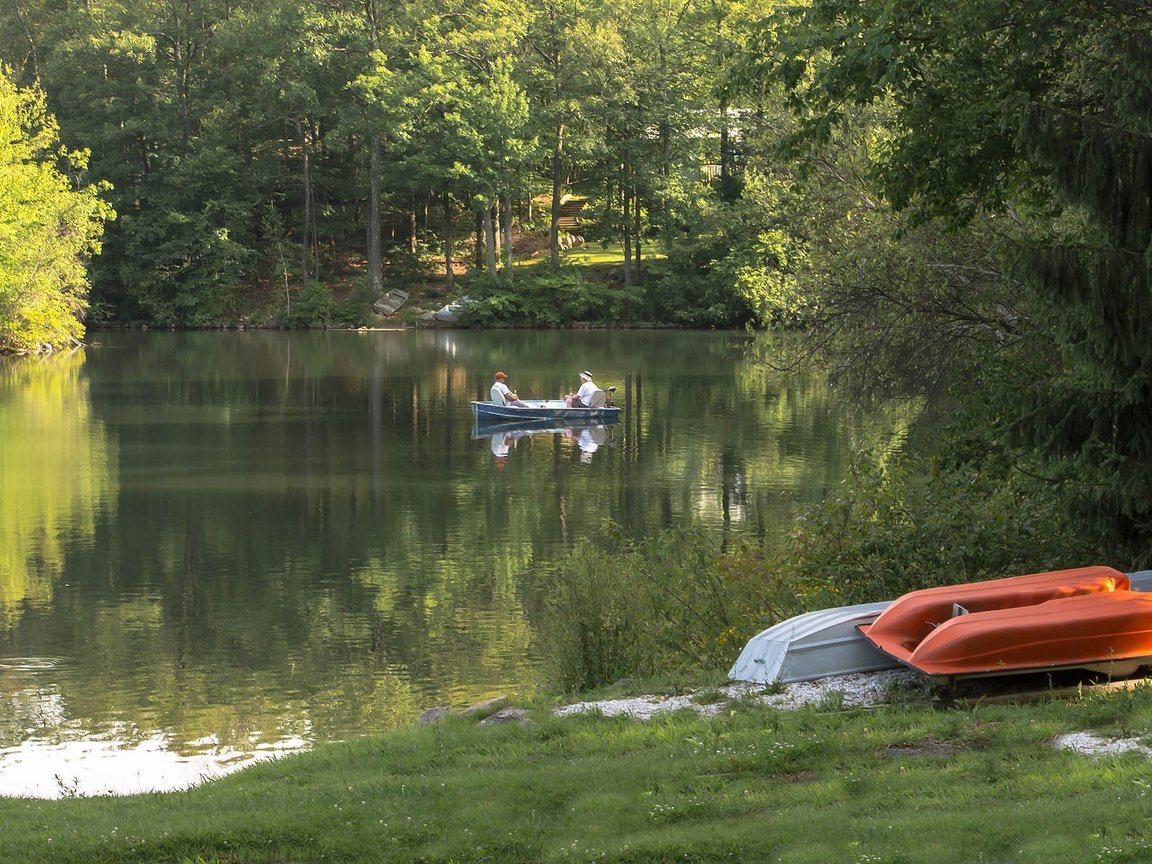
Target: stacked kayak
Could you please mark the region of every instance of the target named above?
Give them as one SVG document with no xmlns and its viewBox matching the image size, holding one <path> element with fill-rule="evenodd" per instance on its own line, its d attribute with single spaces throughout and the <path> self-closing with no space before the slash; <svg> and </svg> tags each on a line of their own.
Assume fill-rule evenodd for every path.
<svg viewBox="0 0 1152 864">
<path fill-rule="evenodd" d="M 872 622 L 859 625 L 858 630 L 874 647 L 903 664 L 933 678 L 956 679 L 1064 669 L 1086 669 L 1123 677 L 1152 662 L 1152 594 L 1132 590 L 1128 575 L 1109 567 L 1095 566 L 913 591 L 896 600 Z"/>
</svg>

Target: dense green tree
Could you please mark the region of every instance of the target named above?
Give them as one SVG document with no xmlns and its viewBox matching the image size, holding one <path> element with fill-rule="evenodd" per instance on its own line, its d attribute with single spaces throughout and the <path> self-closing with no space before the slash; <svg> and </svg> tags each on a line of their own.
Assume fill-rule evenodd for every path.
<svg viewBox="0 0 1152 864">
<path fill-rule="evenodd" d="M 63 346 L 78 339 L 83 333 L 82 315 L 87 307 L 89 284 L 85 263 L 89 256 L 98 252 L 105 221 L 113 216 L 112 210 L 100 197 L 105 187 L 98 184 L 78 187 L 74 182 L 86 166 L 87 153 L 68 151 L 60 145 L 56 120 L 47 112 L 44 94 L 37 88 L 17 88 L 5 68 L 0 67 L 0 352 L 37 352 Z"/>
<path fill-rule="evenodd" d="M 537 139 L 531 135 L 529 106 L 526 94 L 515 79 L 512 63 L 506 58 L 494 58 L 464 111 L 479 138 L 478 164 L 473 168 L 478 187 L 475 203 L 481 212 L 489 274 L 496 278 L 496 234 L 492 213 L 497 209 L 504 214 L 503 246 L 506 253 L 505 272 L 510 280 L 512 273 L 511 244 L 512 197 L 527 189 L 527 177 L 532 162 L 537 153 Z"/>
<path fill-rule="evenodd" d="M 881 5 L 819 0 L 807 7 L 784 10 L 769 21 L 759 46 L 760 74 L 783 83 L 804 121 L 795 142 L 805 148 L 832 140 L 843 121 L 862 106 L 888 103 L 893 107 L 892 134 L 878 153 L 872 173 L 889 200 L 923 220 L 936 219 L 957 227 L 982 218 L 1012 240 L 1005 258 L 1028 289 L 1033 311 L 1021 334 L 1029 339 L 1030 372 L 1018 367 L 992 416 L 1002 432 L 1047 462 L 1054 474 L 1074 476 L 1094 518 L 1145 538 L 1152 534 L 1152 433 L 1145 421 L 1152 398 L 1152 286 L 1149 281 L 1152 214 L 1152 81 L 1146 60 L 1152 45 L 1152 14 L 1145 3 L 1110 0 L 1068 5 L 1029 0 L 1007 7 L 991 0 L 940 7 L 907 0 Z"/>
<path fill-rule="evenodd" d="M 114 305 L 129 315 L 169 323 L 208 323 L 221 314 L 230 286 L 243 276 L 248 251 L 236 221 L 253 206 L 242 178 L 242 160 L 207 131 L 212 110 L 206 87 L 214 74 L 210 43 L 228 10 L 225 4 L 121 3 L 109 0 L 79 9 L 61 19 L 59 39 L 46 47 L 43 77 L 69 140 L 80 142 L 95 154 L 91 169 L 94 175 L 112 180 L 115 206 L 122 217 L 111 232 L 96 275 L 98 303 Z"/>
<path fill-rule="evenodd" d="M 597 132 L 588 116 L 589 101 L 602 94 L 607 81 L 598 67 L 604 60 L 604 26 L 592 0 L 545 0 L 537 8 L 526 36 L 525 79 L 534 104 L 540 139 L 549 151 L 547 179 L 550 190 L 549 249 L 552 268 L 559 267 L 560 235 L 559 222 L 563 198 L 575 173 L 574 166 L 588 161 L 598 144 Z"/>
</svg>

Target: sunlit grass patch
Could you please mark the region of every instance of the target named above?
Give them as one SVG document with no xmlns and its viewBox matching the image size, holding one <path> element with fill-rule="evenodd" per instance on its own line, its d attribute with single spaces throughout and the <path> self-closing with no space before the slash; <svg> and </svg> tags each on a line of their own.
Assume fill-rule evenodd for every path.
<svg viewBox="0 0 1152 864">
<path fill-rule="evenodd" d="M 567 264 L 577 266 L 613 266 L 622 267 L 624 262 L 623 244 L 619 242 L 610 243 L 606 245 L 596 242 L 592 242 L 560 251 L 560 260 Z M 550 262 L 550 251 L 545 248 L 536 252 L 532 256 L 516 259 L 515 264 L 519 267 L 532 267 Z M 642 247 L 641 262 L 667 258 L 665 254 L 658 244 L 650 243 Z"/>
</svg>

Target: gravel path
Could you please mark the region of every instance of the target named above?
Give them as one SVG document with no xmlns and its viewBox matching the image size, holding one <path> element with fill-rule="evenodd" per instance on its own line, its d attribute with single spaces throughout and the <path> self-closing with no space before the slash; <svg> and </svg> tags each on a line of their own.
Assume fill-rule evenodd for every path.
<svg viewBox="0 0 1152 864">
<path fill-rule="evenodd" d="M 692 709 L 704 716 L 713 716 L 721 712 L 729 700 L 752 700 L 784 711 L 835 700 L 844 707 L 868 707 L 882 704 L 894 694 L 917 687 L 918 677 L 908 670 L 898 669 L 878 672 L 853 674 L 785 685 L 780 692 L 766 693 L 762 684 L 734 683 L 710 691 L 711 697 L 707 702 L 697 702 L 692 695 L 670 696 L 649 695 L 623 699 L 580 702 L 560 707 L 554 712 L 561 716 L 595 712 L 607 717 L 626 716 L 639 720 L 647 720 L 658 714 L 684 709 Z M 1052 741 L 1052 746 L 1089 756 L 1108 756 L 1134 752 L 1152 757 L 1152 750 L 1134 738 L 1108 739 L 1084 731 L 1060 736 Z"/>
<path fill-rule="evenodd" d="M 752 700 L 782 710 L 787 710 L 834 700 L 847 707 L 864 707 L 882 704 L 893 691 L 916 684 L 916 676 L 908 670 L 899 669 L 846 675 L 784 685 L 781 692 L 764 693 L 765 687 L 759 684 L 733 683 L 717 689 L 716 693 L 726 699 L 699 703 L 693 695 L 669 696 L 643 696 L 626 699 L 581 702 L 560 707 L 554 712 L 560 716 L 596 712 L 608 717 L 625 716 L 645 720 L 661 713 L 690 708 L 705 716 L 715 715 L 724 709 L 724 701 L 733 699 Z"/>
</svg>

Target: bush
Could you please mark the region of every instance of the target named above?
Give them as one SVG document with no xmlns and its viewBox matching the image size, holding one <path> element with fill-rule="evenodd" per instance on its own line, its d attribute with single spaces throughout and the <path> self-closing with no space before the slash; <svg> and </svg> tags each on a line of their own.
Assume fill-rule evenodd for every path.
<svg viewBox="0 0 1152 864">
<path fill-rule="evenodd" d="M 799 514 L 792 534 L 777 555 L 775 566 L 795 584 L 810 586 L 845 604 L 890 599 L 914 589 L 1097 563 L 1102 550 L 1067 521 L 1061 492 L 1016 472 L 999 473 L 968 465 L 926 476 L 927 467 L 900 465 L 888 467 L 867 457 L 857 460 L 848 479 L 822 503 Z"/>
<path fill-rule="evenodd" d="M 479 301 L 462 315 L 461 323 L 471 326 L 494 326 L 558 327 L 577 322 L 606 324 L 635 318 L 640 306 L 640 294 L 636 289 L 623 287 L 610 282 L 587 279 L 584 270 L 573 267 L 563 267 L 558 270 L 538 269 L 517 271 L 514 282 L 501 279 L 493 280 L 485 274 L 473 274 L 461 281 L 462 292 Z"/>
<path fill-rule="evenodd" d="M 714 536 L 700 529 L 667 531 L 642 543 L 614 542 L 626 550 L 621 556 L 584 548 L 570 555 L 556 572 L 540 637 L 556 683 L 566 691 L 607 685 L 620 678 L 671 674 L 690 669 L 723 669 L 733 662 L 747 640 L 766 627 L 804 611 L 894 598 L 914 589 L 1099 563 L 1103 549 L 1066 520 L 1060 493 L 1016 472 L 1001 473 L 966 465 L 933 474 L 917 462 L 886 466 L 869 457 L 859 457 L 843 484 L 822 502 L 797 514 L 791 534 L 770 548 L 748 545 L 722 553 Z"/>
<path fill-rule="evenodd" d="M 81 320 L 89 289 L 86 259 L 99 251 L 105 222 L 115 215 L 102 198 L 106 188 L 99 185 L 76 189 L 71 176 L 82 174 L 87 166 L 87 153 L 65 151 L 60 143 L 55 118 L 47 112 L 45 94 L 37 87 L 18 89 L 5 68 L 0 66 L 0 197 L 0 352 L 37 352 L 72 344 L 84 334 Z"/>
<path fill-rule="evenodd" d="M 752 609 L 758 617 L 766 595 L 757 578 L 745 578 L 724 565 L 716 539 L 700 529 L 673 529 L 629 546 L 614 527 L 604 534 L 615 537 L 614 546 L 626 548 L 623 554 L 583 546 L 566 558 L 554 575 L 542 631 L 543 652 L 552 667 L 553 679 L 562 690 L 581 690 L 609 684 L 621 678 L 670 673 L 689 668 L 710 668 L 730 662 L 732 638 Z M 740 554 L 756 555 L 748 548 Z"/>
<path fill-rule="evenodd" d="M 294 294 L 290 306 L 285 315 L 285 324 L 292 327 L 305 327 L 329 324 L 332 320 L 334 300 L 329 286 L 318 280 L 311 280 L 306 288 Z"/>
<path fill-rule="evenodd" d="M 649 674 L 655 669 L 654 647 L 648 637 L 649 628 L 644 611 L 631 597 L 632 574 L 625 561 L 582 544 L 560 566 L 547 604 L 542 629 L 543 653 L 551 669 L 550 679 L 563 691 L 578 691 L 603 685 L 625 677 Z"/>
</svg>

